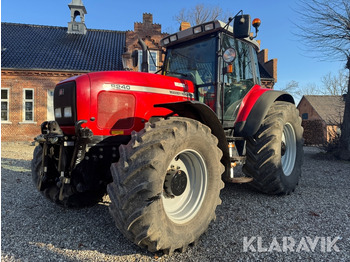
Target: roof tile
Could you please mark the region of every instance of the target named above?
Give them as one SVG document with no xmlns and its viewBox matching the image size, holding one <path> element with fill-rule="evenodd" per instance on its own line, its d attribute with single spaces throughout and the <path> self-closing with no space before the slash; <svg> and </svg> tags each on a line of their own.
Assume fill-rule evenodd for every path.
<svg viewBox="0 0 350 262">
<path fill-rule="evenodd" d="M 2 23 L 1 30 L 1 68 L 31 69 L 44 69 L 61 70 L 84 71 L 95 71 L 122 70 L 122 55 L 125 44 L 125 32 L 108 30 L 97 30 L 89 29 L 86 35 L 68 34 L 66 27 L 43 26 L 35 25 L 8 23 Z"/>
</svg>

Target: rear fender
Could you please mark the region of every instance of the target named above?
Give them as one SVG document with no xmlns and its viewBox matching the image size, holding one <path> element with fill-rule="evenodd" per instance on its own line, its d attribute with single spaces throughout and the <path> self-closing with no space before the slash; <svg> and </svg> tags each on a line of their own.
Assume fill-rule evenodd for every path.
<svg viewBox="0 0 350 262">
<path fill-rule="evenodd" d="M 276 101 L 284 101 L 289 102 L 295 104 L 293 97 L 289 94 L 285 92 L 268 89 L 260 88 L 259 86 L 255 86 L 247 95 L 243 100 L 241 107 L 238 113 L 236 122 L 234 128 L 235 132 L 235 136 L 246 137 L 254 135 L 258 130 L 270 107 Z"/>
<path fill-rule="evenodd" d="M 174 113 L 180 115 L 178 116 L 194 119 L 208 126 L 211 130 L 213 135 L 217 137 L 219 141 L 218 144 L 219 148 L 223 151 L 223 156 L 221 162 L 226 166 L 230 161 L 228 148 L 228 144 L 224 130 L 221 123 L 217 117 L 217 116 L 210 107 L 205 104 L 198 101 L 185 101 L 181 102 L 162 104 L 158 104 L 154 107 L 161 107 L 166 108 L 173 111 Z"/>
</svg>

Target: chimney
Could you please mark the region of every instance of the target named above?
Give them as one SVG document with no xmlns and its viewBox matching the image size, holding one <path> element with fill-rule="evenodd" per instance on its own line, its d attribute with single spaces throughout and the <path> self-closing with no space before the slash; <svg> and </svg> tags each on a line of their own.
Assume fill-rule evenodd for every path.
<svg viewBox="0 0 350 262">
<path fill-rule="evenodd" d="M 87 29 L 85 23 L 85 14 L 87 14 L 86 8 L 85 7 L 82 2 L 82 0 L 72 0 L 72 2 L 68 5 L 70 9 L 71 13 L 71 22 L 68 23 L 68 29 L 67 33 L 72 34 L 85 34 L 87 33 Z M 80 21 L 76 21 L 79 20 L 76 18 L 80 18 Z"/>
<path fill-rule="evenodd" d="M 188 22 L 183 21 L 182 23 L 181 21 L 180 29 L 178 30 L 182 31 L 187 29 L 191 27 L 191 24 Z"/>
</svg>

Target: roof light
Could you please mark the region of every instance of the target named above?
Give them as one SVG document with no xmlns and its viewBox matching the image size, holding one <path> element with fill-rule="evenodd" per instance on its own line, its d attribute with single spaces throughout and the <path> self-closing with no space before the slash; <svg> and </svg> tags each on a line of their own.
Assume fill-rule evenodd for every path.
<svg viewBox="0 0 350 262">
<path fill-rule="evenodd" d="M 193 28 L 193 32 L 194 34 L 198 34 L 198 33 L 202 32 L 202 27 L 200 26 L 195 27 Z"/>
<path fill-rule="evenodd" d="M 207 31 L 214 29 L 214 23 L 208 23 L 210 24 L 206 24 L 204 27 L 204 30 Z"/>
<path fill-rule="evenodd" d="M 170 42 L 169 38 L 165 38 L 164 40 L 163 38 L 163 43 L 164 45 L 168 45 Z"/>
<path fill-rule="evenodd" d="M 171 35 L 169 38 L 171 42 L 173 42 L 177 40 L 178 38 L 177 39 L 177 34 L 173 34 L 175 35 Z"/>
</svg>

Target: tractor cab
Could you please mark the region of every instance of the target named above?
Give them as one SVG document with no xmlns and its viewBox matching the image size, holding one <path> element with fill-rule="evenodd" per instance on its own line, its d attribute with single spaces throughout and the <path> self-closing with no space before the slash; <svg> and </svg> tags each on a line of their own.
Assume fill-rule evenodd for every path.
<svg viewBox="0 0 350 262">
<path fill-rule="evenodd" d="M 236 118 L 242 99 L 254 85 L 260 85 L 260 81 L 258 63 L 256 52 L 260 47 L 250 34 L 250 17 L 246 15 L 235 17 L 235 30 L 230 26 L 220 21 L 214 21 L 196 26 L 174 34 L 162 39 L 161 44 L 167 49 L 162 73 L 165 75 L 190 80 L 196 85 L 196 100 L 204 103 L 210 107 L 217 115 L 224 127 L 232 127 Z M 242 27 L 245 27 L 242 32 Z"/>
</svg>

